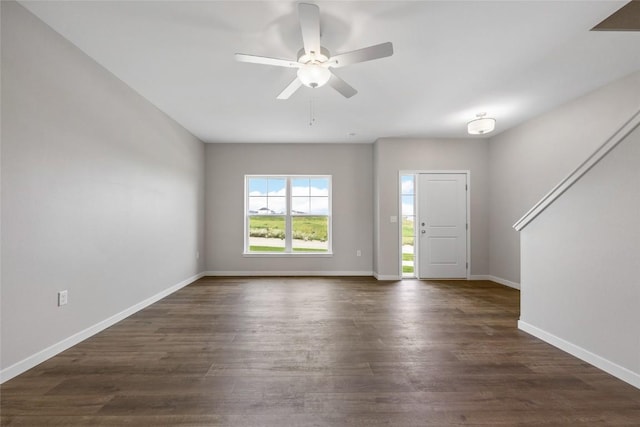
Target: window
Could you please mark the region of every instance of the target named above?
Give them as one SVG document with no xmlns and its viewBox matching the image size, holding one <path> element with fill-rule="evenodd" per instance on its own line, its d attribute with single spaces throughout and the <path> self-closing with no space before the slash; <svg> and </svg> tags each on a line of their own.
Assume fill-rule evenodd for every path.
<svg viewBox="0 0 640 427">
<path fill-rule="evenodd" d="M 410 175 L 401 175 L 401 184 L 400 188 L 401 206 L 402 219 L 401 230 L 401 245 L 402 249 L 401 253 L 402 277 L 415 277 L 415 235 L 416 231 L 415 226 L 415 175 Z"/>
<path fill-rule="evenodd" d="M 283 176 L 260 176 L 246 175 L 245 180 L 245 254 L 331 254 L 331 177 L 324 175 L 301 176 L 297 175 Z"/>
</svg>

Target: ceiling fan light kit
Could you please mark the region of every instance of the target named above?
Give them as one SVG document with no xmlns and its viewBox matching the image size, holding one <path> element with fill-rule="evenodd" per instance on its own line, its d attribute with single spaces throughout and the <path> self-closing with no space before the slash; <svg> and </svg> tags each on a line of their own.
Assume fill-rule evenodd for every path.
<svg viewBox="0 0 640 427">
<path fill-rule="evenodd" d="M 321 65 L 312 63 L 303 65 L 298 69 L 297 74 L 298 79 L 306 86 L 311 88 L 315 88 L 320 87 L 326 84 L 329 80 L 331 76 L 331 72 L 326 68 Z"/>
<path fill-rule="evenodd" d="M 298 68 L 297 77 L 278 95 L 276 99 L 287 99 L 303 85 L 312 88 L 318 88 L 328 83 L 334 89 L 347 98 L 354 96 L 358 91 L 333 73 L 329 68 L 337 68 L 361 62 L 387 57 L 393 55 L 393 48 L 392 43 L 388 42 L 333 56 L 332 57 L 327 49 L 320 45 L 320 18 L 318 5 L 301 3 L 297 6 L 303 42 L 303 47 L 298 53 L 298 61 L 236 53 L 235 57 L 237 61 L 293 68 Z"/>
<path fill-rule="evenodd" d="M 479 113 L 475 115 L 477 118 L 467 123 L 467 129 L 469 134 L 474 135 L 481 135 L 492 132 L 495 128 L 496 119 L 492 118 L 485 117 L 487 113 Z"/>
</svg>

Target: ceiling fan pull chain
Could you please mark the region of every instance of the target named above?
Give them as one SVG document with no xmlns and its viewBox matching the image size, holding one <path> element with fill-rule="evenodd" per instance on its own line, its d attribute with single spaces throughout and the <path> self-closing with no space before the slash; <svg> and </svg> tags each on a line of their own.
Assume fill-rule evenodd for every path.
<svg viewBox="0 0 640 427">
<path fill-rule="evenodd" d="M 310 99 L 309 104 L 309 126 L 313 126 L 314 123 L 316 119 L 315 120 L 315 116 L 313 106 L 313 99 Z"/>
</svg>

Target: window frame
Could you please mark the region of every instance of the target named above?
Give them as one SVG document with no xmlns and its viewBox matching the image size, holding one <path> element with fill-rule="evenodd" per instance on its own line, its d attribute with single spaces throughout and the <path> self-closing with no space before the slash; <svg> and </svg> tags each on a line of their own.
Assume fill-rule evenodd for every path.
<svg viewBox="0 0 640 427">
<path fill-rule="evenodd" d="M 333 257 L 332 221 L 332 175 L 328 174 L 246 174 L 244 177 L 244 202 L 243 257 Z M 261 214 L 250 214 L 250 197 L 249 184 L 250 180 L 255 178 L 270 179 L 284 179 L 286 191 L 285 202 L 285 210 L 284 214 L 276 214 L 273 216 L 284 216 L 285 220 L 285 245 L 284 252 L 254 252 L 250 251 L 249 219 L 253 216 L 262 216 Z M 292 198 L 301 196 L 293 196 L 292 187 L 292 182 L 296 179 L 327 179 L 328 183 L 328 211 L 326 215 L 309 213 L 308 214 L 292 213 Z M 328 248 L 326 252 L 315 252 L 293 251 L 293 217 L 316 217 L 318 216 L 327 216 L 327 244 Z M 324 197 L 322 196 L 313 196 L 309 195 L 308 197 Z"/>
<path fill-rule="evenodd" d="M 399 188 L 398 192 L 399 196 L 399 210 L 400 214 L 399 229 L 399 235 L 400 239 L 399 244 L 399 253 L 400 277 L 403 279 L 413 279 L 417 278 L 418 237 L 416 224 L 417 218 L 417 208 L 416 204 L 417 200 L 417 178 L 418 174 L 413 172 L 406 172 L 400 171 L 399 176 Z M 414 241 L 412 254 L 413 258 L 412 273 L 404 273 L 403 256 L 404 224 L 405 217 L 413 217 L 413 239 Z M 412 190 L 410 194 L 403 191 L 403 177 L 411 177 L 412 181 Z M 412 213 L 405 215 L 404 209 L 404 202 L 405 198 L 410 196 L 412 199 Z"/>
</svg>

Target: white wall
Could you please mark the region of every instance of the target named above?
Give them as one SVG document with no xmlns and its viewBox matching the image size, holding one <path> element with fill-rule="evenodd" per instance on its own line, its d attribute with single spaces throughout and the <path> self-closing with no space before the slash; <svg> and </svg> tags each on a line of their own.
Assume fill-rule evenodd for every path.
<svg viewBox="0 0 640 427">
<path fill-rule="evenodd" d="M 640 387 L 640 262 L 640 128 L 637 128 L 580 180 L 522 230 L 522 282 L 520 327 L 633 384 Z"/>
<path fill-rule="evenodd" d="M 319 274 L 361 274 L 370 275 L 372 271 L 373 214 L 372 209 L 372 146 L 363 144 L 207 144 L 206 149 L 206 270 L 211 274 L 291 274 L 296 273 Z M 333 257 L 326 258 L 316 257 L 261 258 L 243 256 L 244 174 L 332 174 Z M 356 257 L 356 249 L 362 250 L 362 256 Z"/>
<path fill-rule="evenodd" d="M 202 143 L 15 2 L 2 2 L 2 70 L 2 182 L 1 365 L 5 379 L 73 343 L 71 337 L 179 284 L 203 271 L 195 252 L 203 252 L 204 208 L 204 148 Z M 64 289 L 69 291 L 69 305 L 57 308 L 57 292 Z"/>
<path fill-rule="evenodd" d="M 488 141 L 484 139 L 406 139 L 384 138 L 375 142 L 375 167 L 376 227 L 377 238 L 375 251 L 376 257 L 374 264 L 379 278 L 396 278 L 400 277 L 399 252 L 399 223 L 390 223 L 390 216 L 397 216 L 400 221 L 398 173 L 402 170 L 470 170 L 470 207 L 471 253 L 470 266 L 472 275 L 487 275 L 489 271 L 488 247 L 489 243 L 489 231 Z"/>
<path fill-rule="evenodd" d="M 511 226 L 528 211 L 532 206 L 582 162 L 636 112 L 640 105 L 640 71 L 566 104 L 490 139 L 490 163 L 491 169 L 489 185 L 491 189 L 490 248 L 490 275 L 517 283 L 520 282 L 520 235 Z"/>
</svg>

